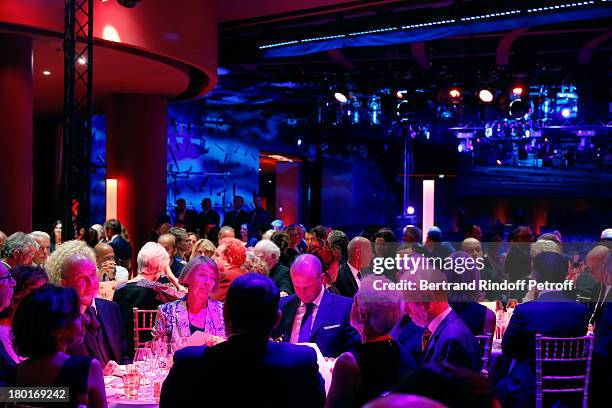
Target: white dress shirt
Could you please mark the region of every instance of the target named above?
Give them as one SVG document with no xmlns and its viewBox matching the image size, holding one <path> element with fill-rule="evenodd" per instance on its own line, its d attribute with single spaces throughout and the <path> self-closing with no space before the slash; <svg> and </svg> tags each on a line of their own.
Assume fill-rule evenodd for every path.
<svg viewBox="0 0 612 408">
<path fill-rule="evenodd" d="M 427 326 L 427 327 L 433 335 L 439 326 L 440 324 L 444 319 L 452 310 L 453 309 L 449 306 L 448 308 L 433 319 Z"/>
<path fill-rule="evenodd" d="M 297 310 L 294 320 L 291 334 L 290 339 L 290 343 L 296 343 L 298 342 L 302 321 L 306 312 L 306 305 L 300 300 L 300 304 Z M 315 298 L 313 302 L 315 306 L 312 313 L 312 324 L 315 321 L 317 312 L 325 290 L 322 284 L 320 294 Z"/>
<path fill-rule="evenodd" d="M 360 280 L 358 276 L 358 275 L 360 272 L 357 268 L 353 267 L 348 261 L 347 264 L 349 267 L 352 273 L 357 284 L 358 288 L 360 288 L 361 284 Z"/>
</svg>

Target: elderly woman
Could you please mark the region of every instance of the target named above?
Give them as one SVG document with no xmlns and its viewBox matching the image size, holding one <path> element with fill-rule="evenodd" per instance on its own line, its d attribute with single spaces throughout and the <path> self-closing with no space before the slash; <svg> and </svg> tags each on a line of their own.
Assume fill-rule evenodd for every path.
<svg viewBox="0 0 612 408">
<path fill-rule="evenodd" d="M 199 239 L 194 245 L 191 254 L 190 259 L 195 259 L 196 257 L 203 256 L 210 258 L 213 256 L 216 250 L 216 246 L 208 239 Z"/>
<path fill-rule="evenodd" d="M 400 293 L 396 291 L 378 291 L 373 287 L 376 279 L 388 284 L 390 281 L 385 278 L 371 275 L 362 280 L 361 285 L 356 295 L 351 312 L 351 325 L 359 331 L 363 342 L 353 349 L 340 355 L 336 362 L 333 373 L 332 382 L 327 398 L 326 407 L 360 407 L 384 392 L 391 389 L 401 377 L 416 366 L 414 359 L 409 351 L 392 339 L 389 333 L 401 316 L 400 308 L 401 300 Z"/>
<path fill-rule="evenodd" d="M 84 317 L 80 312 L 78 296 L 74 289 L 45 285 L 26 296 L 15 313 L 13 324 L 14 345 L 18 353 L 28 358 L 16 367 L 14 385 L 22 387 L 65 387 L 69 389 L 69 402 L 60 404 L 65 407 L 107 407 L 102 368 L 99 361 L 91 357 L 71 356 L 67 355 L 67 349 L 83 341 L 84 331 Z"/>
<path fill-rule="evenodd" d="M 20 265 L 10 271 L 15 285 L 13 289 L 13 293 L 9 306 L 0 311 L 0 355 L 4 354 L 10 359 L 6 362 L 4 358 L 0 357 L 0 364 L 9 363 L 15 364 L 23 360 L 14 351 L 11 335 L 11 327 L 15 311 L 23 298 L 33 291 L 47 283 L 48 277 L 44 269 L 40 266 L 28 265 Z"/>
<path fill-rule="evenodd" d="M 112 300 L 117 303 L 121 311 L 126 333 L 134 333 L 133 307 L 145 310 L 156 310 L 159 305 L 182 298 L 184 294 L 162 284 L 157 281 L 168 265 L 170 259 L 167 252 L 159 243 L 148 242 L 142 248 L 137 256 L 138 273 L 136 277 L 117 286 Z M 128 350 L 132 356 L 134 349 L 134 337 L 128 334 Z M 143 341 L 150 340 L 145 332 L 142 337 Z"/>
<path fill-rule="evenodd" d="M 219 270 L 216 264 L 212 259 L 202 256 L 197 256 L 190 261 L 183 270 L 179 278 L 180 284 L 188 288 L 189 292 L 186 298 L 164 304 L 159 306 L 156 321 L 152 333 L 154 338 L 179 344 L 188 337 L 197 332 L 202 332 L 214 336 L 225 338 L 225 330 L 223 316 L 223 303 L 210 298 L 211 294 L 219 289 Z"/>
</svg>

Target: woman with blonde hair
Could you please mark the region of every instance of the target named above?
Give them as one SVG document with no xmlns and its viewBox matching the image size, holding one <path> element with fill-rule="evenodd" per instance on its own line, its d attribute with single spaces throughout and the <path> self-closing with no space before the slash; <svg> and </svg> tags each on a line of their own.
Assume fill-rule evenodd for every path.
<svg viewBox="0 0 612 408">
<path fill-rule="evenodd" d="M 199 256 L 204 256 L 210 258 L 213 256 L 216 250 L 216 246 L 208 239 L 201 239 L 197 241 L 193 246 L 191 254 L 190 259 L 194 259 Z"/>
<path fill-rule="evenodd" d="M 180 344 L 188 337 L 197 332 L 203 332 L 213 339 L 224 339 L 226 335 L 223 317 L 223 304 L 211 298 L 210 295 L 218 290 L 220 277 L 218 267 L 212 259 L 204 256 L 197 256 L 186 265 L 179 278 L 179 283 L 188 288 L 188 295 L 182 299 L 164 304 L 159 306 L 155 325 L 152 332 L 154 338 L 173 343 Z"/>
</svg>

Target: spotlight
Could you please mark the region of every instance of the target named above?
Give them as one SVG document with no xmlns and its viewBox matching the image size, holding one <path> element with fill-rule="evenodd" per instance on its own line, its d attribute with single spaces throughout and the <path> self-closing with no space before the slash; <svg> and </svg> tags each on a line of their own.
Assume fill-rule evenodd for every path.
<svg viewBox="0 0 612 408">
<path fill-rule="evenodd" d="M 415 208 L 412 206 L 408 206 L 407 209 L 407 214 L 409 215 L 413 215 L 415 212 Z"/>
<path fill-rule="evenodd" d="M 514 119 L 518 119 L 524 116 L 528 113 L 528 104 L 520 99 L 515 99 L 510 103 L 508 111 L 508 115 L 512 118 Z"/>
<path fill-rule="evenodd" d="M 51 72 L 47 70 L 43 70 L 45 71 L 42 71 L 42 74 L 45 76 L 50 76 L 51 74 Z"/>
<path fill-rule="evenodd" d="M 493 98 L 493 95 L 491 91 L 487 89 L 483 89 L 478 92 L 479 99 L 483 102 L 488 103 L 492 102 Z"/>
<path fill-rule="evenodd" d="M 335 99 L 341 103 L 345 103 L 348 101 L 347 96 L 340 92 L 335 92 L 334 95 Z"/>
<path fill-rule="evenodd" d="M 567 118 L 571 116 L 571 113 L 570 109 L 566 108 L 565 108 L 563 109 L 562 109 L 561 113 L 564 118 Z"/>
<path fill-rule="evenodd" d="M 127 8 L 133 8 L 137 5 L 140 0 L 117 0 L 118 3 L 123 6 Z"/>
<path fill-rule="evenodd" d="M 81 65 L 85 65 L 87 61 L 84 57 L 79 57 L 77 60 L 77 62 Z"/>
<path fill-rule="evenodd" d="M 456 88 L 452 88 L 449 92 L 449 96 L 453 99 L 459 99 L 461 96 L 461 92 Z"/>
<path fill-rule="evenodd" d="M 300 137 L 297 141 L 297 146 L 301 146 L 302 144 L 302 140 Z"/>
<path fill-rule="evenodd" d="M 523 88 L 519 86 L 515 87 L 512 90 L 513 95 L 517 96 L 521 96 L 523 93 Z"/>
<path fill-rule="evenodd" d="M 498 159 L 497 158 L 496 163 L 497 165 L 501 165 L 502 163 L 502 161 Z"/>
<path fill-rule="evenodd" d="M 396 109 L 396 114 L 400 121 L 406 121 L 409 119 L 410 113 L 409 105 L 408 101 L 404 100 L 402 100 L 397 104 Z"/>
</svg>

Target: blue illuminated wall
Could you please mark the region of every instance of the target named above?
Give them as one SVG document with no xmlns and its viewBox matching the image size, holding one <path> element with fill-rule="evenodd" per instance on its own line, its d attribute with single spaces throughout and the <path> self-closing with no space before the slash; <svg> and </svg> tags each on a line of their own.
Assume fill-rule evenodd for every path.
<svg viewBox="0 0 612 408">
<path fill-rule="evenodd" d="M 170 106 L 168 114 L 167 191 L 167 211 L 169 215 L 177 198 L 181 197 L 185 199 L 189 208 L 201 211 L 200 203 L 204 197 L 210 197 L 213 205 L 223 217 L 223 210 L 231 207 L 234 195 L 242 195 L 245 200 L 245 208 L 253 209 L 252 196 L 258 192 L 259 180 L 259 151 L 256 138 L 245 136 L 249 134 L 261 137 L 262 129 L 254 124 L 252 115 L 245 116 L 231 115 L 236 120 L 232 122 L 218 120 L 212 115 L 212 124 L 192 124 L 188 116 L 182 114 L 181 107 Z M 90 214 L 92 223 L 103 223 L 105 218 L 105 195 L 106 131 L 105 116 L 95 116 L 93 120 L 92 162 L 93 168 L 91 183 L 91 210 Z M 269 132 L 265 132 L 267 137 L 274 133 L 274 128 Z"/>
<path fill-rule="evenodd" d="M 189 207 L 201 212 L 200 203 L 204 197 L 210 197 L 214 208 L 222 215 L 222 210 L 231 207 L 234 195 L 240 195 L 244 197 L 246 207 L 252 210 L 252 196 L 257 193 L 259 182 L 258 172 L 259 160 L 259 149 L 230 136 L 231 128 L 211 136 L 207 129 L 196 128 L 177 121 L 176 125 L 170 127 L 168 131 L 167 200 L 168 214 L 173 210 L 176 199 L 184 197 Z"/>
<path fill-rule="evenodd" d="M 91 159 L 92 169 L 90 189 L 90 216 L 91 224 L 99 223 L 103 224 L 105 220 L 106 208 L 105 206 L 106 202 L 105 198 L 106 158 L 106 117 L 102 115 L 97 115 L 92 118 L 92 154 Z"/>
</svg>

